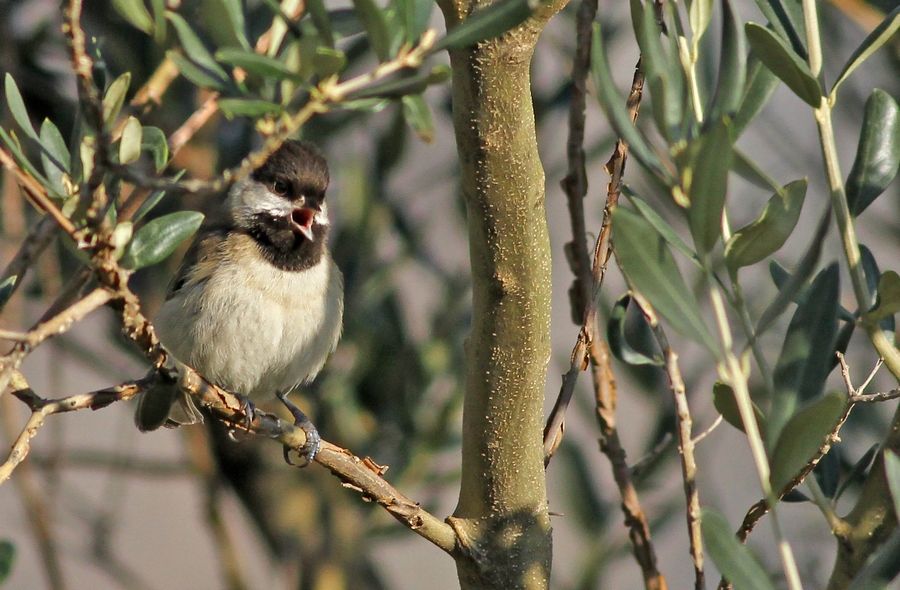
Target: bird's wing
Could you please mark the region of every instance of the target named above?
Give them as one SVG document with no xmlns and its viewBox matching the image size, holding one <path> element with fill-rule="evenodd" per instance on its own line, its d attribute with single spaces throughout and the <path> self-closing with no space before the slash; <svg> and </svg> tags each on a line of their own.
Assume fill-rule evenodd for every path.
<svg viewBox="0 0 900 590">
<path fill-rule="evenodd" d="M 187 251 L 179 269 L 169 284 L 166 297 L 167 301 L 177 296 L 185 286 L 192 286 L 201 284 L 211 277 L 222 255 L 221 247 L 230 230 L 226 225 L 209 226 L 201 229 L 201 233 L 197 236 Z"/>
</svg>

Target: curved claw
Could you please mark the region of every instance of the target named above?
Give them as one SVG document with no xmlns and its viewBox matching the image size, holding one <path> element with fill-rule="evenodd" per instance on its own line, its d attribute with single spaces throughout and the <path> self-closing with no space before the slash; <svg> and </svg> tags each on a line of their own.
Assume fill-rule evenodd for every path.
<svg viewBox="0 0 900 590">
<path fill-rule="evenodd" d="M 287 393 L 277 393 L 278 399 L 285 405 L 294 417 L 294 424 L 302 430 L 306 436 L 306 442 L 300 450 L 296 451 L 303 460 L 303 463 L 294 463 L 290 458 L 290 454 L 294 449 L 284 445 L 283 451 L 283 455 L 286 462 L 290 465 L 300 467 L 304 467 L 313 462 L 321 446 L 321 438 L 316 428 L 307 416 L 295 405 L 287 399 Z"/>
</svg>

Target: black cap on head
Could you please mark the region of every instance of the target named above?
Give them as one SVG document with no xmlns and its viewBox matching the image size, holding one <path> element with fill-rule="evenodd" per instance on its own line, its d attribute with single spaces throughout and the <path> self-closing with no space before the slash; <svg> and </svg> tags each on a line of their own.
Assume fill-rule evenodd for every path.
<svg viewBox="0 0 900 590">
<path fill-rule="evenodd" d="M 314 145 L 306 141 L 287 140 L 268 158 L 266 162 L 252 173 L 251 178 L 268 185 L 272 185 L 277 181 L 285 184 L 290 190 L 289 198 L 296 198 L 302 195 L 309 197 L 315 196 L 322 197 L 329 183 L 329 175 L 327 163 L 321 151 Z"/>
</svg>

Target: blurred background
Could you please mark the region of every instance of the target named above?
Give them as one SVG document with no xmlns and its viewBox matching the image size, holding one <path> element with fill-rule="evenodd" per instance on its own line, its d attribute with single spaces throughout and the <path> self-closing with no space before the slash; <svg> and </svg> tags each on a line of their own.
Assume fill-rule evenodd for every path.
<svg viewBox="0 0 900 590">
<path fill-rule="evenodd" d="M 316 466 L 299 471 L 284 465 L 279 447 L 269 441 L 231 442 L 219 429 L 198 427 L 139 434 L 132 424 L 132 404 L 120 403 L 96 412 L 85 411 L 51 418 L 38 436 L 29 458 L 0 489 L 0 539 L 12 541 L 17 553 L 7 588 L 270 588 L 449 589 L 458 587 L 453 562 Z M 394 485 L 442 517 L 454 511 L 458 479 L 464 342 L 469 328 L 470 300 L 464 205 L 458 194 L 457 159 L 450 118 L 449 85 L 432 87 L 425 95 L 434 115 L 433 140 L 427 143 L 408 128 L 396 104 L 373 112 L 343 110 L 314 119 L 301 133 L 324 149 L 331 165 L 330 211 L 336 228 L 331 247 L 346 280 L 345 336 L 316 383 L 293 396 L 310 414 L 326 439 L 391 467 L 386 476 Z M 568 416 L 566 440 L 548 469 L 550 508 L 554 515 L 554 589 L 640 587 L 608 462 L 598 450 L 592 393 L 583 376 Z M 693 585 L 671 399 L 663 372 L 617 363 L 620 431 L 630 464 L 641 463 L 635 479 L 651 524 L 660 569 L 673 589 Z M 579 329 L 571 321 L 567 292 L 572 279 L 562 248 L 572 237 L 559 180 L 563 177 L 576 0 L 549 25 L 538 46 L 533 68 L 539 147 L 546 173 L 548 218 L 554 255 L 553 350 L 547 381 L 547 409 L 553 403 Z M 49 117 L 67 136 L 75 119 L 76 89 L 61 28 L 60 4 L 51 0 L 5 0 L 0 3 L 0 73 L 14 76 L 35 123 Z M 739 143 L 769 175 L 783 183 L 808 175 L 810 187 L 799 229 L 775 258 L 790 269 L 806 246 L 816 221 L 828 205 L 813 117 L 794 96 L 781 87 Z M 30 355 L 22 370 L 40 396 L 55 397 L 94 390 L 143 375 L 147 364 L 121 335 L 110 311 L 102 310 Z M 743 435 L 725 424 L 698 444 L 700 500 L 723 511 L 735 527 L 758 495 L 758 484 Z M 98 73 L 107 83 L 126 70 L 132 72 L 132 90 L 140 87 L 164 57 L 164 48 L 126 23 L 106 0 L 86 3 L 84 23 L 103 56 Z M 252 122 L 215 115 L 178 154 L 168 171 L 187 170 L 187 177 L 208 178 L 239 161 L 258 140 Z M 897 40 L 869 61 L 845 86 L 835 119 L 842 166 L 848 171 L 856 148 L 864 101 L 874 86 L 899 94 Z M 0 319 L 2 329 L 28 329 L 71 278 L 79 262 L 61 240 L 45 252 Z M 826 78 L 833 79 L 845 59 L 895 2 L 834 1 L 821 4 Z M 830 573 L 835 543 L 812 503 L 794 503 L 781 511 L 808 588 L 823 587 Z M 598 232 L 607 179 L 603 168 L 615 140 L 597 104 L 589 99 L 587 140 L 589 189 L 587 201 L 589 239 Z M 895 271 L 900 237 L 900 201 L 895 184 L 858 223 L 859 238 Z M 715 367 L 698 347 L 671 335 L 682 361 L 697 433 L 709 427 L 717 417 L 711 394 Z M 883 434 L 893 407 L 891 403 L 855 409 L 834 455 L 845 474 Z M 626 3 L 606 2 L 600 11 L 616 80 L 624 97 L 638 56 Z M 0 254 L 5 265 L 37 217 L 7 173 L 0 184 Z M 199 106 L 204 94 L 180 78 L 141 120 L 170 134 Z M 132 281 L 151 319 L 180 260 L 179 252 L 164 263 L 139 272 Z M 735 228 L 753 220 L 770 196 L 733 175 L 728 210 Z M 178 9 L 214 45 L 221 42 L 223 10 L 215 0 L 185 0 Z M 757 314 L 777 292 L 764 267 L 742 274 L 751 311 Z M 686 229 L 675 208 L 631 166 L 625 179 L 679 229 Z M 0 434 L 4 444 L 19 432 L 28 414 L 21 403 L 7 395 L 0 398 Z M 354 72 L 375 64 L 364 36 L 350 36 L 341 42 Z M 252 40 L 270 26 L 273 12 L 266 2 L 246 1 L 247 26 Z M 876 356 L 858 333 L 847 355 L 858 379 L 867 373 Z M 773 571 L 780 569 L 765 519 L 749 542 Z M 208 197 L 165 197 L 154 214 L 207 207 Z M 604 283 L 604 313 L 625 288 L 615 269 Z M 762 342 L 771 359 L 779 353 L 787 317 Z M 744 20 L 765 21 L 751 1 L 735 3 Z M 822 266 L 840 257 L 833 229 L 822 257 Z M 0 109 L 0 127 L 13 123 L 7 108 Z M 852 505 L 852 481 L 838 508 Z M 882 374 L 870 391 L 892 386 Z M 714 64 L 709 64 L 707 85 L 716 78 Z M 444 28 L 436 7 L 432 25 Z M 843 388 L 836 372 L 828 385 Z M 844 280 L 848 308 L 853 295 Z"/>
</svg>

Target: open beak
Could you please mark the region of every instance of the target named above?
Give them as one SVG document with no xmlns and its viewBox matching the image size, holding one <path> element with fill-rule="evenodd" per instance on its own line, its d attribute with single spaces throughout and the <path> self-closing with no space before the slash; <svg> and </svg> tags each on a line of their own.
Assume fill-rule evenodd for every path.
<svg viewBox="0 0 900 590">
<path fill-rule="evenodd" d="M 316 212 L 314 209 L 306 207 L 300 207 L 292 210 L 290 217 L 290 224 L 293 231 L 302 235 L 310 241 L 314 241 L 315 239 L 312 229 L 313 222 Z"/>
</svg>

